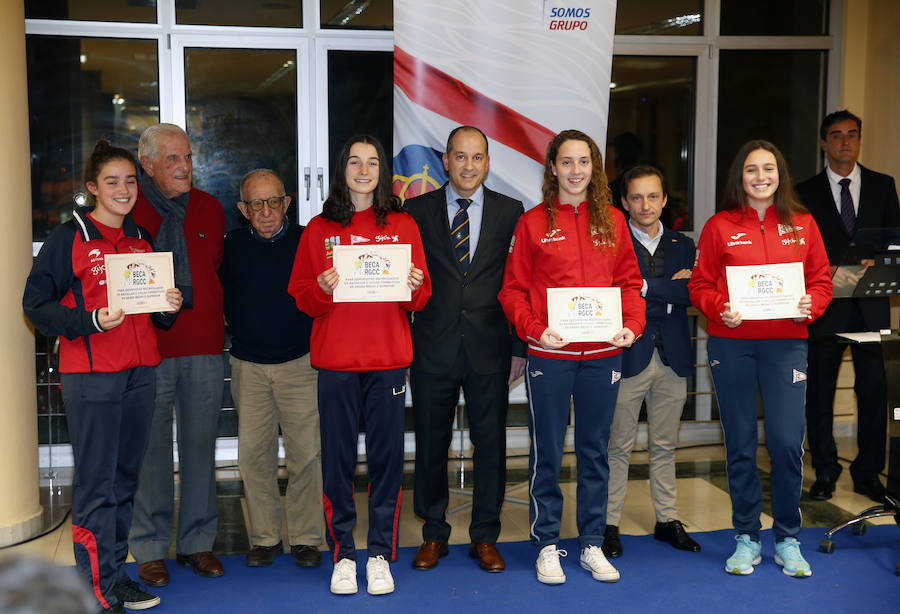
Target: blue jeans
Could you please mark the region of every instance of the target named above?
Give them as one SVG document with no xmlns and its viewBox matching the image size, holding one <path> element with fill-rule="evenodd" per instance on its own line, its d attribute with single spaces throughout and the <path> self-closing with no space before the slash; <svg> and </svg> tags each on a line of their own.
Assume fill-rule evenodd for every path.
<svg viewBox="0 0 900 614">
<path fill-rule="evenodd" d="M 570 409 L 570 400 L 574 400 L 575 422 L 575 451 L 577 463 L 577 494 L 576 519 L 581 547 L 602 545 L 605 530 L 608 493 L 608 444 L 621 374 L 621 353 L 610 357 L 584 361 L 571 361 L 529 356 L 526 374 L 526 386 L 529 402 L 529 429 L 531 440 L 529 459 L 530 484 L 529 493 L 531 542 L 540 547 L 557 543 L 564 499 L 558 482 Z"/>
<path fill-rule="evenodd" d="M 224 391 L 224 360 L 221 354 L 177 357 L 164 359 L 156 369 L 156 398 L 149 443 L 140 474 L 128 544 L 135 559 L 141 563 L 165 558 L 170 546 L 174 512 L 174 468 L 172 450 L 172 434 L 173 412 L 177 426 L 180 488 L 180 500 L 176 544 L 176 553 L 187 554 L 212 550 L 217 528 L 217 509 L 214 461 L 218 419 Z"/>
<path fill-rule="evenodd" d="M 801 526 L 799 503 L 802 485 L 802 462 L 805 427 L 805 410 L 807 343 L 806 339 L 739 339 L 710 337 L 707 346 L 708 358 L 717 398 L 725 442 L 729 491 L 732 501 L 732 519 L 736 532 L 749 534 L 753 540 L 758 540 L 762 507 L 761 485 L 756 457 L 758 445 L 757 428 L 757 389 L 762 397 L 766 443 L 771 461 L 771 477 L 773 528 L 777 541 L 796 536 Z"/>
</svg>

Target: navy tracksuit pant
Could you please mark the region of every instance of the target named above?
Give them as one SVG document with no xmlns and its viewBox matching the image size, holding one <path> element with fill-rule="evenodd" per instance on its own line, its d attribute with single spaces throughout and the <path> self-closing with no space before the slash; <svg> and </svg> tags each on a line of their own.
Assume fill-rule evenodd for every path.
<svg viewBox="0 0 900 614">
<path fill-rule="evenodd" d="M 759 539 L 762 493 L 756 456 L 758 447 L 757 426 L 757 389 L 762 397 L 766 444 L 772 464 L 771 477 L 772 503 L 776 541 L 798 535 L 801 525 L 800 500 L 802 484 L 802 465 L 805 413 L 807 343 L 806 339 L 735 339 L 710 336 L 707 346 L 708 358 L 715 389 L 725 441 L 728 481 L 733 510 L 733 525 L 738 533 L 749 534 L 754 541 Z"/>
<path fill-rule="evenodd" d="M 396 560 L 398 528 L 402 492 L 406 369 L 374 371 L 335 371 L 320 369 L 318 376 L 318 395 L 320 418 L 323 482 L 323 497 L 327 539 L 335 562 L 345 558 L 356 559 L 353 531 L 356 523 L 356 511 L 353 497 L 360 412 L 365 420 L 365 439 L 368 474 L 369 514 L 368 557 L 382 555 L 388 561 Z"/>
<path fill-rule="evenodd" d="M 530 484 L 529 493 L 530 534 L 532 543 L 540 547 L 558 543 L 563 503 L 563 496 L 558 482 L 570 410 L 570 401 L 574 400 L 575 420 L 575 451 L 577 463 L 577 495 L 576 518 L 581 548 L 602 545 L 605 530 L 608 493 L 608 444 L 621 374 L 621 353 L 613 356 L 583 361 L 551 359 L 529 355 L 526 373 L 526 386 L 529 402 L 529 429 L 531 440 L 529 459 Z"/>
<path fill-rule="evenodd" d="M 76 566 L 89 582 L 96 598 L 105 609 L 119 604 L 112 590 L 120 581 L 126 579 L 125 562 L 128 552 L 127 540 L 132 518 L 133 502 L 140 468 L 147 445 L 155 398 L 155 372 L 153 367 L 140 367 L 120 372 L 61 374 L 61 383 L 75 465 L 72 492 L 72 529 Z"/>
</svg>

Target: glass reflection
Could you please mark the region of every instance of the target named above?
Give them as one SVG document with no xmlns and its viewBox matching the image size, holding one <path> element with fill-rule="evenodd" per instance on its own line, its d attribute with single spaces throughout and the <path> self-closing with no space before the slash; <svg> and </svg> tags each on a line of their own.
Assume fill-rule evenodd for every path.
<svg viewBox="0 0 900 614">
<path fill-rule="evenodd" d="M 384 30 L 393 28 L 393 2 L 389 0 L 320 0 L 321 28 L 326 29 L 375 29 Z"/>
<path fill-rule="evenodd" d="M 616 11 L 615 35 L 703 35 L 703 0 L 629 0 L 626 2 L 618 1 Z"/>
<path fill-rule="evenodd" d="M 70 216 L 75 196 L 82 188 L 83 161 L 90 153 L 97 139 L 105 137 L 115 144 L 136 151 L 139 137 L 144 128 L 159 121 L 157 41 L 62 37 L 29 35 L 26 39 L 32 189 L 33 241 L 43 241 L 52 229 Z"/>
<path fill-rule="evenodd" d="M 25 16 L 29 19 L 44 19 L 77 20 L 111 22 L 157 23 L 157 0 L 25 0 Z"/>
<path fill-rule="evenodd" d="M 302 27 L 302 0 L 217 0 L 213 2 L 204 2 L 197 0 L 175 0 L 176 24 L 227 26 L 284 27 Z"/>
<path fill-rule="evenodd" d="M 618 177 L 635 164 L 648 163 L 660 168 L 666 178 L 669 195 L 667 205 L 663 211 L 662 223 L 677 230 L 684 231 L 693 229 L 693 200 L 692 163 L 695 144 L 693 125 L 696 60 L 692 57 L 626 56 L 617 55 L 613 57 L 607 150 L 605 161 L 613 192 L 614 205 L 621 209 L 619 182 Z"/>
<path fill-rule="evenodd" d="M 185 53 L 186 124 L 192 147 L 194 166 L 193 185 L 217 197 L 225 208 L 226 223 L 229 230 L 241 224 L 243 219 L 235 205 L 240 200 L 240 179 L 251 170 L 264 167 L 272 169 L 283 179 L 287 193 L 296 195 L 297 175 L 297 87 L 296 52 L 288 50 L 204 49 L 187 48 Z"/>
<path fill-rule="evenodd" d="M 721 24 L 720 29 L 722 35 L 779 35 L 822 36 L 828 34 L 828 12 L 829 0 L 794 0 L 787 2 L 780 0 L 756 0 L 751 3 L 744 0 L 722 0 Z"/>
</svg>

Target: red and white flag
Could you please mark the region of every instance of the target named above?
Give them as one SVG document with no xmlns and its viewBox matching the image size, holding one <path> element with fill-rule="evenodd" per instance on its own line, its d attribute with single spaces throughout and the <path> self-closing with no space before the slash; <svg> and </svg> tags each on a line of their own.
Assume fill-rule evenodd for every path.
<svg viewBox="0 0 900 614">
<path fill-rule="evenodd" d="M 460 124 L 478 126 L 489 138 L 490 172 L 487 187 L 519 199 L 529 208 L 540 201 L 543 161 L 548 141 L 561 130 L 573 128 L 589 134 L 602 149 L 605 145 L 616 0 L 584 0 L 576 3 L 545 0 L 394 0 L 394 193 L 405 199 L 438 188 L 447 180 L 441 159 L 449 132 Z"/>
</svg>

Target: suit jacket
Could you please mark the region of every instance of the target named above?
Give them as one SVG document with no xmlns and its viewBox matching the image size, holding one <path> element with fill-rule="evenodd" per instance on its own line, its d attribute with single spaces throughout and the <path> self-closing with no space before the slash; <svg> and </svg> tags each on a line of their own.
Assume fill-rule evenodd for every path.
<svg viewBox="0 0 900 614">
<path fill-rule="evenodd" d="M 853 238 L 844 226 L 825 171 L 796 186 L 798 196 L 813 215 L 824 240 L 830 264 L 837 265 L 842 263 Z M 900 204 L 894 180 L 891 176 L 872 171 L 859 164 L 861 170 L 859 203 L 854 235 L 861 228 L 900 227 Z M 821 336 L 850 331 L 853 326 L 855 310 L 859 310 L 862 316 L 865 330 L 876 330 L 889 327 L 890 319 L 889 298 L 834 299 L 823 315 L 809 326 L 811 336 Z"/>
<path fill-rule="evenodd" d="M 642 275 L 647 282 L 646 303 L 647 324 L 643 335 L 636 340 L 631 347 L 623 352 L 622 376 L 627 378 L 637 375 L 648 366 L 658 339 L 661 339 L 667 361 L 678 376 L 686 377 L 693 372 L 694 360 L 686 309 L 690 304 L 687 286 L 688 279 L 671 280 L 672 276 L 680 269 L 693 269 L 695 257 L 695 244 L 691 237 L 664 227 L 660 243 L 664 249 L 664 274 L 662 278 L 654 279 L 647 278 L 646 263 L 638 257 Z M 635 252 L 639 250 L 640 242 L 632 235 Z M 667 304 L 672 304 L 672 312 L 667 315 Z"/>
<path fill-rule="evenodd" d="M 418 224 L 432 281 L 432 297 L 424 309 L 413 316 L 411 329 L 414 352 L 412 367 L 431 373 L 445 373 L 451 370 L 458 356 L 460 344 L 464 344 L 469 363 L 474 371 L 481 374 L 509 372 L 512 347 L 519 344 L 497 298 L 501 288 L 510 241 L 519 217 L 525 211 L 521 202 L 484 188 L 484 207 L 478 244 L 470 263 L 468 274 L 464 275 L 452 248 L 447 208 L 446 186 L 406 201 L 405 207 Z M 524 355 L 523 347 L 516 354 Z"/>
</svg>

